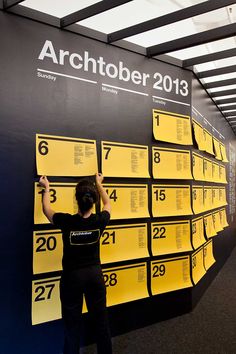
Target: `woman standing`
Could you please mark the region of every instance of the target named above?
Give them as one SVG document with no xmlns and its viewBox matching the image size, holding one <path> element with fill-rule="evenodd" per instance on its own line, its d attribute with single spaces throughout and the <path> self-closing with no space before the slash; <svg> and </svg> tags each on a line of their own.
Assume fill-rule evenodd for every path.
<svg viewBox="0 0 236 354">
<path fill-rule="evenodd" d="M 73 215 L 66 213 L 55 212 L 51 209 L 50 200 L 50 187 L 49 182 L 46 176 L 42 176 L 39 181 L 40 185 L 45 188 L 42 199 L 43 211 L 45 215 L 51 223 L 62 230 L 63 244 L 63 253 L 62 266 L 63 268 L 60 285 L 60 295 L 65 332 L 64 354 L 78 354 L 80 349 L 80 339 L 83 296 L 84 294 L 88 311 L 92 317 L 95 327 L 95 333 L 98 354 L 112 354 L 112 349 L 111 340 L 106 307 L 106 289 L 102 273 L 99 252 L 100 236 L 110 220 L 111 204 L 108 196 L 102 185 L 103 178 L 102 174 L 96 174 L 96 186 L 88 180 L 83 180 L 77 184 L 75 193 L 78 206 L 78 213 Z M 100 195 L 103 205 L 102 211 L 96 214 L 92 213 L 93 206 L 98 201 L 98 194 Z"/>
</svg>

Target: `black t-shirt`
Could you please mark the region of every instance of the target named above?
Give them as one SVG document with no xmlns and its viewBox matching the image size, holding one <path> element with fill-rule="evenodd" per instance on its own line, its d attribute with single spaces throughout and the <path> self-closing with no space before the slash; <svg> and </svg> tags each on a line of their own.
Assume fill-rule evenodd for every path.
<svg viewBox="0 0 236 354">
<path fill-rule="evenodd" d="M 78 214 L 73 215 L 65 213 L 55 213 L 53 217 L 53 224 L 62 230 L 63 238 L 63 254 L 62 265 L 64 270 L 72 270 L 91 265 L 100 264 L 100 258 L 99 254 L 100 244 L 100 237 L 110 219 L 110 213 L 107 211 L 103 211 L 96 214 L 91 214 L 88 218 L 84 218 Z"/>
</svg>

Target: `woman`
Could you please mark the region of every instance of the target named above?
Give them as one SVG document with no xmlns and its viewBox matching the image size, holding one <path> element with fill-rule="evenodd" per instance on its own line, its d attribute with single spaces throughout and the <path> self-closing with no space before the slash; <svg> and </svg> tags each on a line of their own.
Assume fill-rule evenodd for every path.
<svg viewBox="0 0 236 354">
<path fill-rule="evenodd" d="M 66 213 L 59 213 L 52 210 L 50 204 L 50 187 L 49 182 L 46 176 L 42 176 L 39 181 L 40 185 L 45 188 L 42 199 L 43 211 L 48 220 L 58 228 L 62 229 L 63 241 L 63 257 L 62 262 L 63 270 L 60 285 L 60 296 L 62 308 L 62 316 L 64 323 L 65 331 L 64 354 L 78 354 L 80 346 L 80 331 L 82 311 L 83 295 L 85 296 L 86 303 L 88 311 L 91 315 L 95 326 L 95 333 L 97 345 L 97 350 L 99 354 L 112 354 L 112 348 L 106 308 L 106 289 L 102 273 L 99 254 L 99 240 L 102 233 L 110 219 L 111 206 L 109 198 L 102 185 L 103 178 L 102 174 L 96 174 L 96 186 L 88 180 L 83 180 L 77 184 L 75 193 L 78 206 L 78 213 L 73 215 Z M 98 198 L 98 192 L 102 200 L 103 206 L 102 212 L 95 214 L 92 213 L 92 209 Z"/>
</svg>

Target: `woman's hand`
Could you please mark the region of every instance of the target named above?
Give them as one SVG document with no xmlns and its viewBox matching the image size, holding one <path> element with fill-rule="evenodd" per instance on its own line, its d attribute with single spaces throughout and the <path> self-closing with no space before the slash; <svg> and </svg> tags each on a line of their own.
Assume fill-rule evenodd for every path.
<svg viewBox="0 0 236 354">
<path fill-rule="evenodd" d="M 41 186 L 45 188 L 45 190 L 49 191 L 49 189 L 50 185 L 48 180 L 46 176 L 41 176 L 39 180 L 40 187 Z"/>
<path fill-rule="evenodd" d="M 96 184 L 101 184 L 104 178 L 102 174 L 103 173 L 96 173 Z"/>
</svg>

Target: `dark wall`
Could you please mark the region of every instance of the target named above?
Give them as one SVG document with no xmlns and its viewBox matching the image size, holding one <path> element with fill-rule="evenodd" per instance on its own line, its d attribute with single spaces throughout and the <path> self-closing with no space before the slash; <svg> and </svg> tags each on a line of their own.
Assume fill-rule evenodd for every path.
<svg viewBox="0 0 236 354">
<path fill-rule="evenodd" d="M 0 232 L 1 243 L 0 252 L 0 274 L 2 281 L 1 299 L 0 354 L 40 354 L 44 353 L 57 354 L 61 351 L 62 339 L 62 328 L 61 321 L 55 321 L 35 326 L 31 325 L 32 246 L 34 189 L 34 182 L 38 180 L 35 164 L 35 133 L 94 139 L 99 145 L 101 140 L 106 140 L 151 145 L 155 143 L 152 136 L 152 109 L 156 108 L 183 114 L 190 114 L 191 86 L 191 73 L 179 68 L 153 60 L 64 31 L 9 14 L 0 12 L 0 41 L 1 45 L 0 66 L 1 79 L 0 94 L 0 111 L 1 127 L 0 132 L 1 194 L 2 206 Z M 113 335 L 120 333 L 186 312 L 191 310 L 192 288 L 150 298 L 109 308 Z M 54 64 L 50 58 L 37 59 L 46 40 L 53 42 L 57 57 L 60 49 L 81 54 L 88 50 L 90 56 L 98 59 L 101 55 L 106 62 L 118 65 L 122 61 L 125 67 L 150 75 L 146 85 L 127 82 L 92 72 L 91 65 L 88 72 L 72 68 L 66 59 L 64 65 Z M 193 85 L 193 103 L 226 138 L 225 143 L 230 140 L 235 146 L 235 138 L 227 124 L 218 113 L 216 109 L 205 95 L 198 83 Z M 173 79 L 186 80 L 190 86 L 188 95 L 182 96 L 174 91 L 168 92 L 152 88 L 156 81 L 153 76 L 156 71 L 164 75 L 169 74 Z M 217 242 L 216 254 L 219 259 L 226 259 L 233 245 L 232 226 Z M 98 84 L 57 76 L 56 81 L 38 76 L 38 69 L 78 76 L 88 80 L 95 80 Z M 104 83 L 147 94 L 147 96 L 120 90 L 117 94 L 103 91 Z M 206 106 L 202 106 L 202 99 L 206 100 Z M 154 103 L 153 94 L 159 97 Z M 208 284 L 201 281 L 205 290 Z M 170 101 L 161 101 L 162 96 Z M 85 342 L 91 339 L 85 336 Z M 85 328 L 88 321 L 85 317 Z M 179 101 L 188 105 L 178 104 Z M 196 297 L 197 302 L 200 292 Z"/>
<path fill-rule="evenodd" d="M 218 234 L 217 237 L 213 238 L 213 251 L 216 262 L 213 266 L 201 280 L 197 287 L 194 287 L 192 292 L 193 306 L 197 304 L 200 298 L 215 277 L 217 273 L 221 268 L 231 252 L 236 243 L 234 235 L 236 230 L 235 217 L 235 197 L 236 193 L 235 188 L 236 188 L 235 171 L 235 157 L 236 147 L 235 136 L 227 121 L 219 111 L 212 100 L 205 91 L 198 80 L 193 77 L 192 86 L 192 118 L 196 120 L 216 138 L 226 146 L 227 154 L 230 163 L 225 163 L 228 184 L 226 191 L 228 204 L 226 208 L 229 225 L 226 229 Z M 210 155 L 206 153 L 201 153 L 203 156 L 210 157 Z M 192 149 L 197 151 L 196 146 Z"/>
</svg>

